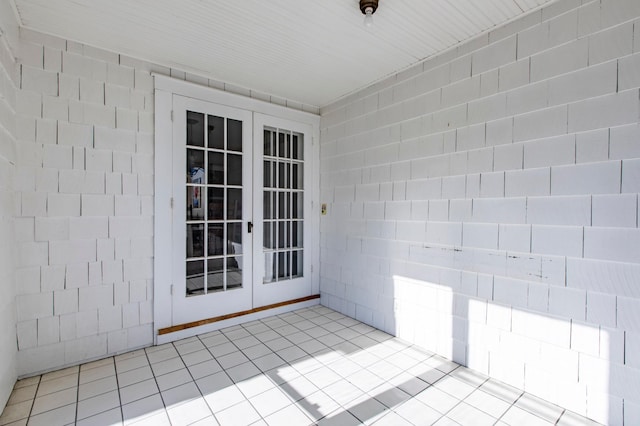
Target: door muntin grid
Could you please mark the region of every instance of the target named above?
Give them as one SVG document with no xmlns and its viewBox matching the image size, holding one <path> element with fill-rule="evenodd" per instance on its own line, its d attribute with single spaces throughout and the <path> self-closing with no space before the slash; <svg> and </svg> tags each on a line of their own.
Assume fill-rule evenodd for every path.
<svg viewBox="0 0 640 426">
<path fill-rule="evenodd" d="M 242 235 L 242 201 L 243 181 L 242 162 L 243 158 L 242 145 L 242 122 L 237 120 L 187 110 L 186 145 L 186 297 L 242 288 L 242 268 L 243 264 Z"/>
<path fill-rule="evenodd" d="M 275 283 L 303 277 L 303 264 L 304 248 L 303 244 L 304 216 L 304 138 L 303 134 L 283 129 L 264 127 L 263 164 L 263 252 L 265 265 L 263 283 Z"/>
</svg>

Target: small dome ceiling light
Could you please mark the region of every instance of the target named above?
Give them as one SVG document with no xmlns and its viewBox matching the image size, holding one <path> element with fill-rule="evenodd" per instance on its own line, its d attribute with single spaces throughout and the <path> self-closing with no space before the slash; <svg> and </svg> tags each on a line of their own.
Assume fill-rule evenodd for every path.
<svg viewBox="0 0 640 426">
<path fill-rule="evenodd" d="M 365 27 L 371 27 L 373 24 L 373 15 L 377 9 L 378 5 L 378 0 L 360 0 L 360 8 L 361 12 L 365 15 L 364 22 Z"/>
</svg>

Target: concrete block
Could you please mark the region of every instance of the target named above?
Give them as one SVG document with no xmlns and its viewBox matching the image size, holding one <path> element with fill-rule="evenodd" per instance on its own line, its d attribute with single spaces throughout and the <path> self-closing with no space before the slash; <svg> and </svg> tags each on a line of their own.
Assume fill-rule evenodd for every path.
<svg viewBox="0 0 640 426">
<path fill-rule="evenodd" d="M 40 280 L 41 282 L 40 272 L 41 268 L 37 266 L 31 266 L 33 267 L 21 268 L 16 268 L 15 275 L 18 277 L 15 283 L 16 294 L 33 294 L 41 292 Z"/>
<path fill-rule="evenodd" d="M 478 172 L 473 174 L 466 174 L 466 198 L 468 199 L 479 198 L 480 194 L 480 178 L 481 176 Z"/>
<path fill-rule="evenodd" d="M 142 302 L 147 300 L 147 283 L 143 280 L 139 280 L 135 281 L 131 281 L 130 284 L 130 298 L 129 296 L 131 302 Z M 130 269 L 131 273 L 135 273 L 134 269 Z M 125 270 L 125 280 L 127 275 Z"/>
<path fill-rule="evenodd" d="M 449 199 L 443 200 L 433 200 L 429 201 L 429 206 L 428 219 L 431 221 L 441 221 L 443 222 L 449 220 Z"/>
<path fill-rule="evenodd" d="M 36 169 L 35 173 L 36 177 L 36 191 L 44 193 L 49 192 L 57 192 L 59 189 L 59 174 L 57 170 L 53 169 Z"/>
<path fill-rule="evenodd" d="M 73 289 L 81 287 L 85 287 L 89 285 L 89 272 L 88 263 L 85 262 L 81 263 L 75 263 L 67 264 L 65 274 L 65 289 Z"/>
<path fill-rule="evenodd" d="M 487 325 L 493 328 L 496 328 L 507 331 L 511 331 L 512 319 L 512 310 L 510 306 L 505 306 L 500 304 L 492 303 L 488 303 L 487 308 Z M 506 289 L 509 287 L 505 287 L 505 291 Z"/>
<path fill-rule="evenodd" d="M 587 37 L 579 39 L 537 54 L 531 57 L 531 81 L 538 81 L 580 69 L 585 68 L 588 64 L 588 56 L 589 54 Z"/>
<path fill-rule="evenodd" d="M 82 200 L 82 216 L 114 216 L 114 195 L 98 195 L 84 194 L 81 196 Z"/>
<path fill-rule="evenodd" d="M 471 78 L 467 78 L 443 87 L 442 90 L 442 107 L 445 108 L 463 104 L 480 97 L 480 77 L 477 75 Z M 455 114 L 453 110 L 450 112 Z"/>
<path fill-rule="evenodd" d="M 42 113 L 44 118 L 62 121 L 68 121 L 69 117 L 69 111 L 68 100 L 58 97 L 44 96 L 42 106 Z"/>
<path fill-rule="evenodd" d="M 592 64 L 587 68 L 554 78 L 549 81 L 549 106 L 569 103 L 603 95 L 615 93 L 618 88 L 618 83 L 617 79 L 618 67 L 616 61 L 611 61 L 597 65 Z"/>
<path fill-rule="evenodd" d="M 513 142 L 513 124 L 514 120 L 511 116 L 503 119 L 492 121 L 486 123 L 486 142 L 487 146 L 492 146 L 505 144 L 509 144 Z"/>
<path fill-rule="evenodd" d="M 27 217 L 31 216 L 35 217 L 42 216 L 46 216 L 47 206 L 47 194 L 38 192 L 27 192 L 22 194 L 21 201 L 21 214 L 23 217 Z"/>
<path fill-rule="evenodd" d="M 488 121 L 501 119 L 507 116 L 507 95 L 504 93 L 499 93 L 494 95 L 482 97 L 476 100 L 473 100 L 468 103 L 468 116 L 470 124 L 483 124 Z"/>
<path fill-rule="evenodd" d="M 616 261 L 601 261 L 589 259 L 567 259 L 567 286 L 575 288 L 579 288 L 600 293 L 615 295 L 620 295 L 637 298 L 640 298 L 640 291 L 635 284 L 640 278 L 640 266 L 628 263 L 623 263 Z"/>
<path fill-rule="evenodd" d="M 54 315 L 59 316 L 66 314 L 78 312 L 78 289 L 73 288 L 54 292 Z"/>
<path fill-rule="evenodd" d="M 406 241 L 423 242 L 425 238 L 426 226 L 426 222 L 406 221 L 398 221 L 394 229 L 395 233 L 395 238 L 400 241 Z"/>
<path fill-rule="evenodd" d="M 92 126 L 60 122 L 58 126 L 58 143 L 62 145 L 68 145 L 78 147 L 85 147 L 89 148 L 93 147 L 93 130 Z"/>
<path fill-rule="evenodd" d="M 127 109 L 120 107 L 116 107 L 116 127 L 123 130 L 138 131 L 138 112 L 134 110 Z"/>
<path fill-rule="evenodd" d="M 58 74 L 55 72 L 47 71 L 29 66 L 22 66 L 20 89 L 57 97 L 58 93 Z"/>
<path fill-rule="evenodd" d="M 494 171 L 515 170 L 523 169 L 524 159 L 524 144 L 505 144 L 507 145 L 496 146 L 494 149 Z"/>
<path fill-rule="evenodd" d="M 485 123 L 475 124 L 477 125 L 468 126 L 457 129 L 456 148 L 457 151 L 466 151 L 483 147 L 485 144 Z"/>
<path fill-rule="evenodd" d="M 411 201 L 411 220 L 418 220 L 425 221 L 428 219 L 429 209 L 429 201 Z"/>
<path fill-rule="evenodd" d="M 425 242 L 447 245 L 462 246 L 462 223 L 438 222 L 428 222 L 427 226 Z"/>
<path fill-rule="evenodd" d="M 471 55 L 465 55 L 461 57 L 456 59 L 455 59 L 449 63 L 450 67 L 450 81 L 455 82 L 467 78 L 471 77 Z"/>
<path fill-rule="evenodd" d="M 512 317 L 512 332 L 540 341 L 548 343 L 564 348 L 569 348 L 570 344 L 570 321 L 565 320 L 552 315 L 540 315 L 536 313 L 525 310 L 514 310 Z"/>
<path fill-rule="evenodd" d="M 60 218 L 55 218 L 37 217 L 35 220 L 35 241 L 65 240 L 69 239 L 69 219 L 64 217 Z"/>
<path fill-rule="evenodd" d="M 592 209 L 590 196 L 577 196 L 575 197 L 532 197 L 528 198 L 527 207 L 527 223 L 546 225 L 588 226 L 591 226 L 591 213 Z"/>
<path fill-rule="evenodd" d="M 473 221 L 478 222 L 508 224 L 524 224 L 526 212 L 526 198 L 511 198 L 507 199 L 499 198 L 492 199 L 478 199 L 473 201 Z"/>
<path fill-rule="evenodd" d="M 36 119 L 36 142 L 42 144 L 57 144 L 57 123 L 55 120 L 43 119 Z"/>
<path fill-rule="evenodd" d="M 36 92 L 22 91 L 17 91 L 16 96 L 15 113 L 17 114 L 34 118 L 42 118 L 42 95 Z"/>
<path fill-rule="evenodd" d="M 407 200 L 428 200 L 441 198 L 442 194 L 442 178 L 432 178 L 430 179 L 426 179 L 412 180 L 407 182 Z"/>
<path fill-rule="evenodd" d="M 41 291 L 46 292 L 64 289 L 65 281 L 65 265 L 55 265 L 53 266 L 41 266 Z"/>
<path fill-rule="evenodd" d="M 489 71 L 480 75 L 481 81 L 481 97 L 487 97 L 493 95 L 497 93 L 499 89 L 499 69 L 494 69 L 496 70 Z"/>
<path fill-rule="evenodd" d="M 617 327 L 620 329 L 633 332 L 640 332 L 640 299 L 635 299 L 619 296 L 617 299 Z"/>
<path fill-rule="evenodd" d="M 522 141 L 553 136 L 562 135 L 567 133 L 567 106 L 558 106 L 528 113 L 516 116 L 514 119 L 514 141 Z M 572 120 L 570 115 L 569 120 Z"/>
<path fill-rule="evenodd" d="M 111 84 L 122 86 L 129 88 L 134 88 L 134 70 L 135 69 L 119 65 L 116 63 L 107 63 L 107 82 Z"/>
<path fill-rule="evenodd" d="M 638 90 L 629 90 L 586 100 L 570 104 L 568 108 L 568 129 L 569 133 L 609 127 L 628 124 L 637 122 L 638 117 L 640 114 L 640 102 L 638 98 Z"/>
<path fill-rule="evenodd" d="M 38 346 L 44 346 L 50 344 L 56 343 L 60 341 L 59 317 L 52 317 L 42 318 L 38 319 Z"/>
<path fill-rule="evenodd" d="M 507 102 L 506 111 L 508 115 L 514 115 L 521 114 L 545 108 L 549 106 L 549 90 L 547 81 L 530 84 L 507 92 Z"/>
<path fill-rule="evenodd" d="M 459 198 L 464 198 L 466 190 L 466 179 L 464 175 L 458 176 L 448 176 L 442 178 L 442 197 L 450 199 Z"/>
<path fill-rule="evenodd" d="M 491 173 L 482 173 L 480 177 L 480 196 L 484 198 L 493 197 L 503 197 L 505 193 L 505 172 L 493 172 Z"/>
<path fill-rule="evenodd" d="M 98 325 L 97 310 L 95 309 L 93 310 L 81 311 L 75 314 L 76 322 L 76 333 L 78 338 L 89 336 L 93 336 L 97 335 L 98 331 Z"/>
<path fill-rule="evenodd" d="M 628 160 L 624 160 L 622 163 L 622 187 L 621 192 L 626 193 L 640 192 L 640 159 L 632 159 Z"/>
<path fill-rule="evenodd" d="M 541 312 L 547 312 L 549 305 L 549 284 L 540 284 L 532 282 L 528 282 L 528 287 L 527 308 L 532 309 L 530 310 Z"/>
<path fill-rule="evenodd" d="M 16 296 L 16 303 L 17 321 L 20 322 L 49 317 L 53 316 L 53 292 L 47 292 L 45 293 L 41 293 Z"/>
<path fill-rule="evenodd" d="M 604 162 L 577 165 L 551 167 L 551 195 L 574 195 L 603 194 L 620 193 L 620 186 L 621 166 L 620 162 Z"/>
<path fill-rule="evenodd" d="M 74 241 L 53 241 L 49 242 L 50 251 L 49 262 L 52 265 L 60 265 L 81 262 L 92 262 L 96 261 L 96 244 L 95 240 L 78 240 Z"/>
<path fill-rule="evenodd" d="M 63 74 L 59 74 L 59 97 L 68 100 L 79 101 L 80 91 L 79 86 L 80 88 L 79 77 L 71 75 L 62 73 Z"/>
<path fill-rule="evenodd" d="M 80 194 L 49 194 L 47 201 L 47 215 L 51 217 L 58 216 L 66 216 L 75 217 L 80 215 Z"/>
<path fill-rule="evenodd" d="M 488 46 L 475 51 L 472 55 L 472 69 L 474 74 L 479 74 L 492 69 L 498 68 L 504 65 L 512 62 L 516 60 L 517 38 L 515 35 L 513 36 L 491 44 Z"/>
<path fill-rule="evenodd" d="M 86 165 L 86 169 L 90 171 L 109 172 L 113 172 L 113 156 L 112 151 L 107 150 L 91 149 L 87 149 L 85 159 Z"/>
<path fill-rule="evenodd" d="M 489 172 L 493 170 L 494 152 L 494 148 L 489 147 L 491 148 L 487 148 L 469 151 L 467 152 L 468 156 L 468 160 L 467 173 L 480 173 Z"/>
<path fill-rule="evenodd" d="M 602 129 L 580 133 L 576 134 L 576 163 L 582 163 L 606 161 L 609 157 L 609 129 Z"/>
<path fill-rule="evenodd" d="M 123 323 L 122 306 L 111 306 L 113 307 L 102 308 L 98 310 L 98 329 L 99 333 L 107 332 L 112 331 L 119 330 L 123 328 Z"/>
<path fill-rule="evenodd" d="M 612 228 L 585 228 L 584 237 L 584 258 L 607 260 L 622 262 L 640 263 L 640 230 L 636 229 Z"/>
<path fill-rule="evenodd" d="M 640 126 L 636 123 L 630 125 L 615 127 L 610 129 L 610 159 L 627 159 L 640 157 Z"/>
<path fill-rule="evenodd" d="M 546 167 L 526 170 L 513 170 L 505 172 L 505 197 L 530 196 L 538 196 L 549 195 L 551 185 L 550 181 L 551 177 L 551 169 Z"/>
<path fill-rule="evenodd" d="M 61 169 L 73 169 L 73 152 L 71 147 L 65 146 L 45 144 L 43 148 L 43 166 L 48 168 Z"/>
<path fill-rule="evenodd" d="M 113 306 L 113 286 L 108 284 L 106 285 L 99 285 L 79 288 L 79 310 L 80 312 L 111 307 Z"/>
<path fill-rule="evenodd" d="M 636 88 L 640 86 L 640 54 L 636 53 L 636 54 L 618 59 L 618 84 L 619 90 L 624 91 L 624 90 Z"/>
<path fill-rule="evenodd" d="M 28 349 L 33 348 L 37 346 L 37 320 L 30 320 L 26 321 L 18 322 L 16 326 L 17 332 L 17 340 L 18 350 L 22 351 Z"/>
<path fill-rule="evenodd" d="M 46 46 L 44 48 L 44 69 L 48 71 L 61 72 L 62 70 L 62 51 L 59 49 Z"/>
<path fill-rule="evenodd" d="M 104 105 L 105 101 L 105 83 L 101 81 L 97 81 L 85 78 L 80 78 L 80 101 L 85 102 L 94 103 Z"/>
<path fill-rule="evenodd" d="M 517 225 L 499 224 L 499 241 L 498 248 L 502 250 L 519 252 L 523 253 L 527 253 L 531 251 L 531 225 Z"/>
<path fill-rule="evenodd" d="M 463 226 L 463 246 L 498 250 L 498 224 L 465 223 Z"/>
<path fill-rule="evenodd" d="M 541 278 L 542 282 L 560 286 L 566 286 L 566 258 L 561 256 L 541 256 L 542 276 Z"/>
<path fill-rule="evenodd" d="M 499 91 L 507 91 L 529 84 L 530 80 L 530 58 L 526 57 L 525 58 L 508 64 L 501 67 L 499 71 Z M 519 34 L 518 46 L 519 50 L 521 47 L 520 42 L 521 44 L 522 39 Z"/>
<path fill-rule="evenodd" d="M 568 3 L 556 5 L 556 7 L 564 7 L 567 9 L 567 13 L 554 13 L 555 16 L 549 20 L 549 46 L 555 46 L 574 40 L 578 37 L 578 11 L 574 7 L 578 6 L 577 1 Z M 546 20 L 544 16 L 542 20 Z"/>
<path fill-rule="evenodd" d="M 472 199 L 465 199 L 461 200 L 449 200 L 449 220 L 455 222 L 465 222 L 471 220 L 472 216 Z"/>
<path fill-rule="evenodd" d="M 549 293 L 549 312 L 560 317 L 570 318 L 575 320 L 584 321 L 586 316 L 586 291 L 564 287 L 550 286 Z"/>
<path fill-rule="evenodd" d="M 589 64 L 591 65 L 600 63 L 608 60 L 620 58 L 631 54 L 633 49 L 633 23 L 630 22 L 625 24 L 608 29 L 589 36 Z"/>
<path fill-rule="evenodd" d="M 548 167 L 556 165 L 571 164 L 575 163 L 575 135 L 562 135 L 564 136 L 554 137 L 528 142 L 524 144 L 524 168 Z"/>
<path fill-rule="evenodd" d="M 536 253 L 563 256 L 582 257 L 583 249 L 583 228 L 578 227 L 532 225 L 532 252 Z"/>
<path fill-rule="evenodd" d="M 83 217 L 70 218 L 69 223 L 69 237 L 71 240 L 94 239 L 103 239 L 108 237 L 108 219 L 105 217 Z"/>
<path fill-rule="evenodd" d="M 637 218 L 638 198 L 636 194 L 623 194 L 619 195 L 593 195 L 593 227 L 626 227 L 635 228 L 637 225 Z"/>
<path fill-rule="evenodd" d="M 615 294 L 598 293 L 589 291 L 587 293 L 587 316 L 586 317 L 588 323 L 602 325 L 609 327 L 616 327 L 616 298 Z"/>
</svg>

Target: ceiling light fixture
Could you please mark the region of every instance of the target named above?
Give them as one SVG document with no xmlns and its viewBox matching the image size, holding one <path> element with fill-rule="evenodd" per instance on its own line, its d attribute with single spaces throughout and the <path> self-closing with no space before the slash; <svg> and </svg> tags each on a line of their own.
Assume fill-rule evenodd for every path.
<svg viewBox="0 0 640 426">
<path fill-rule="evenodd" d="M 373 24 L 373 15 L 377 9 L 378 5 L 378 0 L 360 0 L 360 8 L 361 12 L 365 15 L 364 22 L 365 27 L 371 27 Z"/>
</svg>

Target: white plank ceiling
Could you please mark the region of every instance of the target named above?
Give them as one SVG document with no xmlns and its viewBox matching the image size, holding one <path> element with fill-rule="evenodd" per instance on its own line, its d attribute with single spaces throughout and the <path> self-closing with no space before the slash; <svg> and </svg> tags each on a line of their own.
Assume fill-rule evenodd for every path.
<svg viewBox="0 0 640 426">
<path fill-rule="evenodd" d="M 357 0 L 17 0 L 13 0 L 21 26 L 100 48 L 321 108 L 352 92 L 498 26 L 555 0 L 381 0 L 372 28 L 365 28 Z"/>
</svg>

